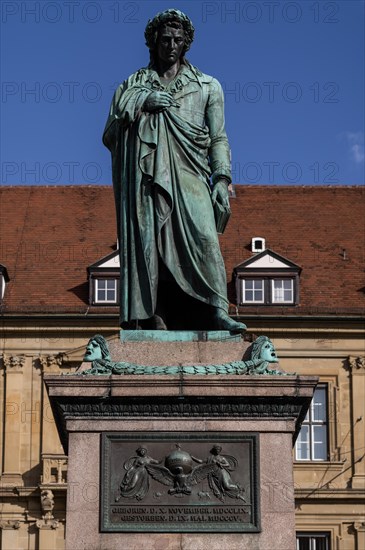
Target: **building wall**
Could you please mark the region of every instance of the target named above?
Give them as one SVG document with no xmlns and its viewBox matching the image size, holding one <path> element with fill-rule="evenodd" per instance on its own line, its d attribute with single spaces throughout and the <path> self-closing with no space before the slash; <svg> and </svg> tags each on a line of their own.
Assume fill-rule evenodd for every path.
<svg viewBox="0 0 365 550">
<path fill-rule="evenodd" d="M 1 404 L 0 427 L 0 443 L 2 447 L 0 488 L 2 505 L 0 522 L 1 550 L 64 549 L 65 509 L 67 482 L 67 457 L 64 456 L 42 379 L 44 373 L 71 373 L 81 361 L 87 341 L 94 333 L 102 333 L 105 337 L 118 335 L 117 319 L 61 318 L 9 318 L 3 320 L 2 351 L 0 387 Z M 302 320 L 284 320 L 246 320 L 250 332 L 256 335 L 264 334 L 271 337 L 276 347 L 282 369 L 300 374 L 319 375 L 321 382 L 328 384 L 329 461 L 294 463 L 297 529 L 304 532 L 330 532 L 331 550 L 362 550 L 365 546 L 365 527 L 363 490 L 365 485 L 365 432 L 364 428 L 365 370 L 363 356 L 363 331 L 356 321 Z M 50 513 L 45 502 L 41 503 L 41 491 L 52 490 L 54 506 Z M 83 491 L 83 498 L 90 501 L 97 498 L 92 489 L 73 486 L 68 491 Z"/>
</svg>

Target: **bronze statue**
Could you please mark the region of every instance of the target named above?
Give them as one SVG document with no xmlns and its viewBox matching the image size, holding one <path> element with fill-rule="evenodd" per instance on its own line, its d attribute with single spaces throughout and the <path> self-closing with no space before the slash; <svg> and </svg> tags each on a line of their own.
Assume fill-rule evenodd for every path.
<svg viewBox="0 0 365 550">
<path fill-rule="evenodd" d="M 219 206 L 221 211 L 229 213 L 230 153 L 224 125 L 223 93 L 218 81 L 202 72 L 188 62 L 185 56 L 193 40 L 194 28 L 189 18 L 179 10 L 166 10 L 148 22 L 145 32 L 146 43 L 150 51 L 150 64 L 134 73 L 118 87 L 113 98 L 103 138 L 104 143 L 111 151 L 120 253 L 120 314 L 122 326 L 158 329 L 210 329 L 243 332 L 246 326 L 228 317 L 225 268 L 219 246 L 213 206 Z"/>
</svg>

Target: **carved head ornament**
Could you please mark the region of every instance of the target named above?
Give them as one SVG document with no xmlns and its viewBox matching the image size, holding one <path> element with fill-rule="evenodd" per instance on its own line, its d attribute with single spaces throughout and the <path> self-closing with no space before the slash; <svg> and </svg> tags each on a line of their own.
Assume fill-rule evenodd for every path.
<svg viewBox="0 0 365 550">
<path fill-rule="evenodd" d="M 111 360 L 108 344 L 104 337 L 101 335 L 97 334 L 90 339 L 86 347 L 86 351 L 84 357 L 84 361 L 90 362 L 101 359 L 106 360 Z"/>
<path fill-rule="evenodd" d="M 259 360 L 269 362 L 269 363 L 278 362 L 278 360 L 274 346 L 270 339 L 266 336 L 261 335 L 257 338 L 252 345 L 251 360 Z"/>
</svg>

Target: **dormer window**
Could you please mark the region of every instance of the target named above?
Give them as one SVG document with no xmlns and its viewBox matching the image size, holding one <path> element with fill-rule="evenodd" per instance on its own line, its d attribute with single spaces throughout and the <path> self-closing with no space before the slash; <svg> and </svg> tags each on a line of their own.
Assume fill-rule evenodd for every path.
<svg viewBox="0 0 365 550">
<path fill-rule="evenodd" d="M 92 265 L 88 267 L 89 277 L 90 299 L 90 304 L 101 306 L 111 306 L 119 304 L 119 255 L 118 251 L 116 251 Z"/>
<path fill-rule="evenodd" d="M 299 299 L 299 275 L 302 268 L 268 249 L 244 262 L 235 268 L 237 304 L 242 305 L 294 305 L 298 303 Z"/>
<path fill-rule="evenodd" d="M 248 279 L 242 278 L 242 301 L 245 303 L 264 303 L 264 279 L 253 279 L 246 278 Z"/>
<path fill-rule="evenodd" d="M 294 303 L 294 279 L 290 278 L 285 278 L 281 279 L 271 279 L 271 287 L 272 285 L 271 291 L 272 303 L 279 303 L 283 304 L 287 303 L 292 304 Z"/>
<path fill-rule="evenodd" d="M 95 278 L 95 303 L 117 304 L 117 279 L 113 278 Z"/>
</svg>

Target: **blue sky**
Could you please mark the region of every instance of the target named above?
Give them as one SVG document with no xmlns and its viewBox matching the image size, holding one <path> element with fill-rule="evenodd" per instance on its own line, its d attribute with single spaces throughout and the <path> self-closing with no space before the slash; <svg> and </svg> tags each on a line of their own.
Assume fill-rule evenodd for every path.
<svg viewBox="0 0 365 550">
<path fill-rule="evenodd" d="M 232 152 L 233 177 L 235 182 L 246 184 L 347 185 L 362 184 L 364 179 L 364 3 L 360 0 L 235 1 L 231 2 L 172 1 L 64 0 L 13 1 L 1 0 L 1 75 L 2 85 L 1 108 L 1 155 L 2 185 L 111 184 L 110 154 L 102 144 L 101 137 L 113 92 L 117 85 L 133 72 L 148 63 L 148 51 L 144 43 L 144 30 L 147 20 L 163 9 L 175 7 L 190 15 L 196 30 L 195 40 L 187 58 L 203 71 L 216 77 L 222 83 L 226 100 L 226 126 Z"/>
</svg>

